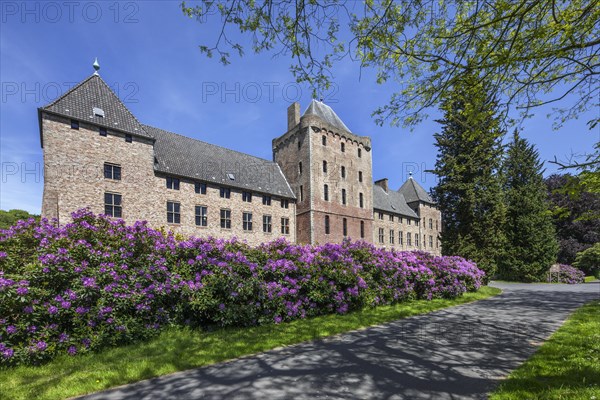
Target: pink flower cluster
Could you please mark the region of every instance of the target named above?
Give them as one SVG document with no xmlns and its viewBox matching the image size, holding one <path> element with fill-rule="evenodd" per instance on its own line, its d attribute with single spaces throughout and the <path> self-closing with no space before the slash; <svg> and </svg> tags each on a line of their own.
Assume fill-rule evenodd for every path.
<svg viewBox="0 0 600 400">
<path fill-rule="evenodd" d="M 60 354 L 71 355 L 145 339 L 155 334 L 165 325 L 234 326 L 276 323 L 330 313 L 344 313 L 362 308 L 414 299 L 451 298 L 479 288 L 485 275 L 473 263 L 458 257 L 437 257 L 421 252 L 386 251 L 364 242 L 349 242 L 311 246 L 293 245 L 281 239 L 253 248 L 237 240 L 193 238 L 177 242 L 172 235 L 164 235 L 140 221 L 129 227 L 122 221 L 94 215 L 86 209 L 73 214 L 73 223 L 59 227 L 51 221 L 22 221 L 10 229 L 0 232 L 0 365 L 32 364 L 42 362 Z"/>
</svg>

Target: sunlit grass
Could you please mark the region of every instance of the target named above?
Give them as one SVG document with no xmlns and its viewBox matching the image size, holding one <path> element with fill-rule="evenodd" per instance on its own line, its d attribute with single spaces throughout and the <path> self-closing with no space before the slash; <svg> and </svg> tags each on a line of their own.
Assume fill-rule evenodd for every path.
<svg viewBox="0 0 600 400">
<path fill-rule="evenodd" d="M 498 388 L 490 397 L 491 400 L 551 399 L 600 400 L 600 301 L 596 301 L 578 309 L 556 333 L 527 361 L 512 373 Z"/>
<path fill-rule="evenodd" d="M 499 289 L 485 286 L 475 293 L 468 293 L 459 298 L 451 300 L 436 299 L 431 301 L 421 300 L 363 310 L 343 315 L 329 315 L 277 325 L 268 325 L 256 327 L 223 329 L 210 332 L 187 329 L 168 329 L 156 338 L 146 342 L 107 350 L 99 353 L 73 357 L 64 356 L 38 367 L 18 367 L 0 371 L 0 399 L 61 399 L 89 393 L 174 372 L 202 366 L 287 345 L 303 342 L 395 320 L 486 298 L 501 293 Z"/>
<path fill-rule="evenodd" d="M 586 276 L 585 279 L 586 284 L 588 282 L 592 282 L 598 279 L 594 276 Z"/>
</svg>

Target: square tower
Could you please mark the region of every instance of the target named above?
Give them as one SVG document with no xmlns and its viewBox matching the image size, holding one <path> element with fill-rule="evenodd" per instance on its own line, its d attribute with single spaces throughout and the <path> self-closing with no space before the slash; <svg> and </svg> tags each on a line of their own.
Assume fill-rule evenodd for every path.
<svg viewBox="0 0 600 400">
<path fill-rule="evenodd" d="M 371 141 L 369 137 L 354 135 L 329 106 L 314 99 L 301 117 L 299 103 L 292 104 L 288 109 L 288 131 L 280 137 L 273 140 L 273 159 L 281 168 L 297 198 L 296 216 L 297 239 L 298 243 L 338 243 L 346 239 L 372 241 L 373 218 Z"/>
</svg>

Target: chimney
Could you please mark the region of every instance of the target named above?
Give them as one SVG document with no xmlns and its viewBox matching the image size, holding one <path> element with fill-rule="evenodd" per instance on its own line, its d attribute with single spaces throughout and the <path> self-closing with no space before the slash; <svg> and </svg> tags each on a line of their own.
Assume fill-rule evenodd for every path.
<svg viewBox="0 0 600 400">
<path fill-rule="evenodd" d="M 384 179 L 377 180 L 374 184 L 382 188 L 387 194 L 388 190 L 388 178 L 384 178 Z"/>
<path fill-rule="evenodd" d="M 292 129 L 297 125 L 300 123 L 300 104 L 297 102 L 295 102 L 289 106 L 287 110 L 288 131 Z"/>
</svg>

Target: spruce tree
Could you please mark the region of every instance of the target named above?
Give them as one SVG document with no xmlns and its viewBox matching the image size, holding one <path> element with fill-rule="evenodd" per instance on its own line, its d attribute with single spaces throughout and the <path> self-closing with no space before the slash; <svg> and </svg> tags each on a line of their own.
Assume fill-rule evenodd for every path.
<svg viewBox="0 0 600 400">
<path fill-rule="evenodd" d="M 506 255 L 501 261 L 499 267 L 499 273 L 505 279 L 530 282 L 542 280 L 547 270 L 556 260 L 558 249 L 558 244 L 550 210 L 547 192 L 543 177 L 543 165 L 535 148 L 515 130 L 512 142 L 508 145 L 507 156 L 503 166 L 504 190 L 507 208 L 507 215 L 505 229 L 508 244 Z"/>
<path fill-rule="evenodd" d="M 503 151 L 501 141 L 504 134 L 497 110 L 497 103 L 494 95 L 486 83 L 474 73 L 465 73 L 442 103 L 443 119 L 438 121 L 442 126 L 441 132 L 434 135 L 438 153 L 434 172 L 438 178 L 438 184 L 433 190 L 433 196 L 442 212 L 443 226 L 441 237 L 443 253 L 447 255 L 459 255 L 475 261 L 489 279 L 495 274 L 498 262 L 503 256 L 505 244 L 503 225 L 505 218 L 501 181 L 498 172 L 500 168 Z"/>
</svg>

